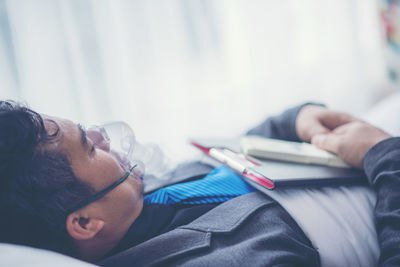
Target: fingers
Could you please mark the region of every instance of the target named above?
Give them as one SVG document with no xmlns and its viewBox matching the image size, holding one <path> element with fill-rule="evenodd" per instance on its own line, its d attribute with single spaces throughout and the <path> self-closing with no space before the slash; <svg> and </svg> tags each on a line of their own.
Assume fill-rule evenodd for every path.
<svg viewBox="0 0 400 267">
<path fill-rule="evenodd" d="M 311 143 L 319 148 L 333 153 L 338 154 L 339 150 L 339 148 L 340 136 L 336 134 L 330 133 L 328 134 L 321 134 L 313 136 L 311 140 Z"/>
<path fill-rule="evenodd" d="M 331 131 L 320 123 L 315 123 L 309 128 L 308 133 L 309 138 L 306 140 L 310 142 L 312 137 L 316 135 L 325 134 L 329 133 Z"/>
<path fill-rule="evenodd" d="M 357 119 L 348 114 L 329 110 L 324 107 L 317 106 L 313 105 L 307 105 L 302 108 L 297 117 L 296 122 L 296 131 L 299 139 L 305 142 L 310 142 L 313 136 L 320 134 L 327 134 L 341 126 L 357 120 Z"/>
<path fill-rule="evenodd" d="M 342 125 L 358 120 L 354 117 L 348 114 L 344 113 L 331 111 L 327 111 L 325 114 L 321 115 L 321 122 L 328 128 L 332 130 Z"/>
</svg>

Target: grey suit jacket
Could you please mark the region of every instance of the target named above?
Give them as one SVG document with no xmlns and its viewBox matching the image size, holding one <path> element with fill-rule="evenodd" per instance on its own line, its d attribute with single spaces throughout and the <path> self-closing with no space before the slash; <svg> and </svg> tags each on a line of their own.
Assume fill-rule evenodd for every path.
<svg viewBox="0 0 400 267">
<path fill-rule="evenodd" d="M 297 224 L 279 204 L 270 198 L 260 193 L 252 193 L 233 199 L 218 206 L 189 224 L 177 228 L 100 262 L 101 266 L 278 266 L 319 266 L 319 255 Z"/>
<path fill-rule="evenodd" d="M 251 193 L 231 200 L 221 204 L 190 223 L 155 237 L 125 251 L 110 257 L 97 264 L 104 266 L 278 266 L 320 266 L 319 254 L 312 246 L 310 241 L 292 218 L 276 201 L 261 193 Z M 256 134 L 268 137 L 294 141 L 298 141 L 295 126 L 296 117 L 302 106 L 298 106 L 287 111 L 280 115 L 268 119 L 257 127 L 248 132 L 252 134 Z M 175 170 L 173 176 L 181 179 L 205 175 L 212 170 L 212 166 L 196 163 L 181 166 Z"/>
</svg>

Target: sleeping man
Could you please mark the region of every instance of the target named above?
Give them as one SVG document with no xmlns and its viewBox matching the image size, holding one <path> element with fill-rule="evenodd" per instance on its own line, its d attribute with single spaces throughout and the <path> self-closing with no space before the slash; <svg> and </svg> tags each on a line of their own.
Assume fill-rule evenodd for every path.
<svg viewBox="0 0 400 267">
<path fill-rule="evenodd" d="M 23 244 L 56 251 L 105 266 L 146 266 L 150 265 L 175 266 L 242 266 L 246 265 L 259 266 L 287 265 L 300 266 L 320 266 L 320 260 L 318 252 L 299 226 L 283 207 L 271 198 L 254 190 L 226 167 L 213 168 L 199 162 L 179 165 L 173 174 L 189 181 L 166 187 L 144 196 L 142 180 L 144 169 L 140 162 L 129 162 L 109 149 L 107 132 L 100 127 L 88 130 L 68 120 L 39 114 L 18 103 L 10 101 L 0 101 L 0 210 L 2 217 L 0 224 L 0 242 Z M 377 191 L 378 200 L 375 212 L 377 229 L 381 250 L 380 264 L 385 265 L 400 265 L 399 235 L 400 217 L 400 139 L 346 114 L 333 111 L 319 105 L 307 104 L 290 109 L 278 116 L 268 119 L 248 133 L 287 140 L 311 142 L 317 146 L 337 154 L 344 160 L 355 167 L 364 169 L 370 183 Z"/>
</svg>

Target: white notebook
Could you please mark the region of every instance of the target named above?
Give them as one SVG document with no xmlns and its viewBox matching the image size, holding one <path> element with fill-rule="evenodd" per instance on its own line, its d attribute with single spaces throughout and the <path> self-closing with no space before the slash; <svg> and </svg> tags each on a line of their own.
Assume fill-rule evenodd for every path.
<svg viewBox="0 0 400 267">
<path fill-rule="evenodd" d="M 258 136 L 246 136 L 241 138 L 241 148 L 244 154 L 255 157 L 265 159 L 275 160 L 308 164 L 325 165 L 325 166 L 345 168 L 352 168 L 348 164 L 335 155 L 326 151 L 320 149 L 309 143 L 304 143 L 285 141 L 276 139 L 266 138 Z"/>
</svg>

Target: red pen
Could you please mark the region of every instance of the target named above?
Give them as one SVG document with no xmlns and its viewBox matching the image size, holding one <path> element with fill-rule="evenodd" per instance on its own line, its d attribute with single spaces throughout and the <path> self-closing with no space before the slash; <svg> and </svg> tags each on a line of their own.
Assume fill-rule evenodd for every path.
<svg viewBox="0 0 400 267">
<path fill-rule="evenodd" d="M 274 189 L 274 182 L 263 175 L 259 173 L 255 170 L 250 167 L 256 165 L 261 165 L 261 163 L 253 159 L 250 159 L 244 155 L 239 153 L 236 153 L 228 149 L 223 148 L 207 147 L 201 145 L 191 140 L 191 144 L 199 149 L 207 155 L 215 159 L 241 174 L 245 177 L 263 186 L 268 189 Z"/>
</svg>

